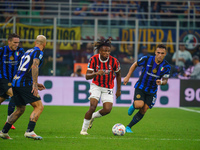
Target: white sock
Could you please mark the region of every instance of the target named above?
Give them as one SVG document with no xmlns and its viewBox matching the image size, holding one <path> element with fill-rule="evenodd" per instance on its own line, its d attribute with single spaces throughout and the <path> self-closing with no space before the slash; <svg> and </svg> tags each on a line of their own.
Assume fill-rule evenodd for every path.
<svg viewBox="0 0 200 150">
<path fill-rule="evenodd" d="M 82 131 L 85 131 L 86 132 L 89 126 L 90 120 L 84 119 L 82 127 Z"/>
<path fill-rule="evenodd" d="M 95 112 L 92 114 L 92 118 L 98 118 L 103 116 L 98 112 L 101 110 L 97 110 L 99 111 Z"/>
</svg>

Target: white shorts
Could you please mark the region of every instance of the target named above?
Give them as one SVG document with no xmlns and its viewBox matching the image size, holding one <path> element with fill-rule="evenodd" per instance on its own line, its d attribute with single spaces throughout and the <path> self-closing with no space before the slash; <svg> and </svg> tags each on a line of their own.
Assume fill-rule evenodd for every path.
<svg viewBox="0 0 200 150">
<path fill-rule="evenodd" d="M 90 91 L 90 97 L 88 98 L 90 101 L 90 98 L 94 98 L 98 100 L 98 102 L 101 96 L 101 98 L 102 103 L 108 102 L 113 103 L 113 89 L 106 88 L 95 85 L 97 84 L 91 83 L 89 93 Z"/>
</svg>

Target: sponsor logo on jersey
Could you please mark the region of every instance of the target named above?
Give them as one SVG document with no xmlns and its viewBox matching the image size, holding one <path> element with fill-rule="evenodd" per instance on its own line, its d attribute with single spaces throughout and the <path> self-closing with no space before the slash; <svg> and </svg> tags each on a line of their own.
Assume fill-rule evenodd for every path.
<svg viewBox="0 0 200 150">
<path fill-rule="evenodd" d="M 153 70 L 153 73 L 157 73 L 157 69 L 155 67 Z"/>
<path fill-rule="evenodd" d="M 141 98 L 141 96 L 142 95 L 138 94 L 137 93 L 136 98 L 140 99 L 138 98 Z"/>
<path fill-rule="evenodd" d="M 11 55 L 9 59 L 11 60 L 14 60 L 14 57 L 12 56 Z"/>
</svg>

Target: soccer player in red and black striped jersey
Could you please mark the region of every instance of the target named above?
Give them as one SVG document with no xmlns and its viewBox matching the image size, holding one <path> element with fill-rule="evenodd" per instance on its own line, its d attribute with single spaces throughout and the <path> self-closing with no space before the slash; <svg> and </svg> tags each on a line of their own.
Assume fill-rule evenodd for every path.
<svg viewBox="0 0 200 150">
<path fill-rule="evenodd" d="M 113 103 L 113 94 L 114 80 L 116 75 L 117 86 L 116 97 L 119 97 L 121 94 L 121 79 L 120 64 L 118 60 L 110 55 L 111 49 L 110 51 L 111 44 L 110 39 L 106 39 L 108 40 L 101 40 L 95 43 L 94 45 L 98 51 L 99 53 L 91 57 L 88 64 L 88 70 L 87 68 L 86 78 L 87 80 L 92 79 L 93 79 L 91 84 L 90 87 L 90 98 L 89 96 L 90 103 L 90 107 L 88 111 L 86 112 L 84 120 L 80 134 L 83 135 L 87 135 L 87 129 L 92 127 L 92 124 L 94 120 L 94 118 L 98 118 L 105 115 L 109 114 L 111 111 Z M 103 104 L 103 108 L 95 112 L 98 103 L 100 98 Z"/>
</svg>

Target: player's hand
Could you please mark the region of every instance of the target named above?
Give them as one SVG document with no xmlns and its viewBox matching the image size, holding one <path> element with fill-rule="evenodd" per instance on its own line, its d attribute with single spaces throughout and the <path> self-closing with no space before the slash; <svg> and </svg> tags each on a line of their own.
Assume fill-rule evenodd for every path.
<svg viewBox="0 0 200 150">
<path fill-rule="evenodd" d="M 117 90 L 116 95 L 115 93 L 116 97 L 117 99 L 121 94 L 121 90 Z"/>
<path fill-rule="evenodd" d="M 161 85 L 161 80 L 157 79 L 159 80 L 156 80 L 156 84 L 159 85 Z"/>
<path fill-rule="evenodd" d="M 32 92 L 33 94 L 33 95 L 37 97 L 38 95 L 38 84 L 37 83 L 33 83 L 32 88 L 31 94 Z"/>
<path fill-rule="evenodd" d="M 126 85 L 128 83 L 129 79 L 127 76 L 126 76 L 123 81 L 123 84 Z"/>
<path fill-rule="evenodd" d="M 106 74 L 105 73 L 103 70 L 99 70 L 96 74 L 101 76 L 102 75 Z"/>
<path fill-rule="evenodd" d="M 46 89 L 44 85 L 39 83 L 38 84 L 38 90 L 42 91 L 42 90 Z"/>
</svg>

